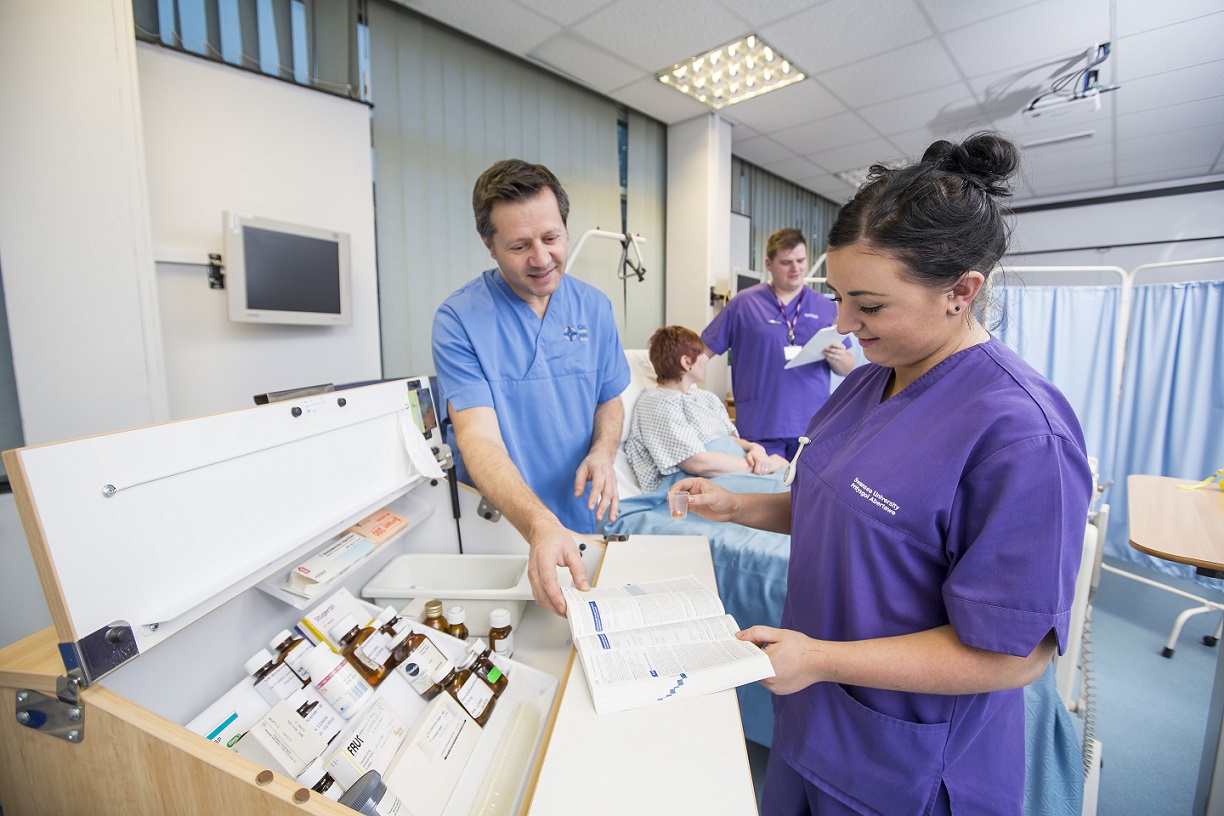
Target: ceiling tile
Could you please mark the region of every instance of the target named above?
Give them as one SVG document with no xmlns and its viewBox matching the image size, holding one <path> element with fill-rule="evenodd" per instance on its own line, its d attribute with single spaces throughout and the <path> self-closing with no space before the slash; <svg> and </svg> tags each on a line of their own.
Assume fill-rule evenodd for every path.
<svg viewBox="0 0 1224 816">
<path fill-rule="evenodd" d="M 1130 81 L 1117 91 L 1109 94 L 1117 106 L 1118 115 L 1122 115 L 1196 101 L 1208 107 L 1220 106 L 1224 94 L 1224 63 L 1209 63 Z"/>
<path fill-rule="evenodd" d="M 969 86 L 961 81 L 953 84 L 895 99 L 885 103 L 863 107 L 858 110 L 859 115 L 881 133 L 886 135 L 906 132 L 925 127 L 934 135 L 953 129 L 969 126 L 980 128 L 988 122 Z"/>
<path fill-rule="evenodd" d="M 1028 0 L 1024 3 L 1020 0 L 975 0 L 971 3 L 960 2 L 960 0 L 919 0 L 938 31 L 944 32 L 957 29 L 1014 11 L 1020 6 L 1040 2 L 1040 0 Z"/>
<path fill-rule="evenodd" d="M 800 12 L 804 12 L 823 0 L 752 0 L 720 0 L 721 4 L 749 23 L 752 29 L 759 32 L 763 26 L 782 20 Z M 556 0 L 541 0 L 541 2 L 556 2 Z"/>
<path fill-rule="evenodd" d="M 711 111 L 709 107 L 674 90 L 665 86 L 653 77 L 647 77 L 617 90 L 613 95 L 617 101 L 655 118 L 666 124 L 674 124 Z"/>
<path fill-rule="evenodd" d="M 620 44 L 626 59 L 649 73 L 654 73 L 697 54 L 724 44 L 751 32 L 743 19 L 722 7 L 702 0 L 669 0 L 663 3 L 652 0 L 619 0 L 571 27 L 573 31 L 594 42 Z"/>
<path fill-rule="evenodd" d="M 1174 157 L 1180 154 L 1186 155 L 1210 152 L 1212 162 L 1224 143 L 1224 125 L 1214 125 L 1141 138 L 1121 140 L 1117 142 L 1117 148 L 1119 161 L 1128 161 L 1155 156 L 1167 156 L 1175 163 L 1179 160 Z M 1184 166 L 1196 163 L 1191 161 Z"/>
<path fill-rule="evenodd" d="M 759 136 L 754 138 L 742 139 L 734 139 L 732 153 L 751 163 L 761 166 L 795 157 L 795 152 L 779 144 L 767 136 Z"/>
<path fill-rule="evenodd" d="M 1224 59 L 1224 12 L 1119 39 L 1110 61 L 1116 61 L 1116 70 L 1109 81 L 1118 83 Z M 1217 70 L 1224 72 L 1224 62 L 1217 63 Z"/>
<path fill-rule="evenodd" d="M 1109 0 L 1046 0 L 946 34 L 943 38 L 958 65 L 967 76 L 998 72 L 1005 69 L 1053 63 L 1083 54 L 1097 42 L 1108 41 L 1111 32 Z"/>
<path fill-rule="evenodd" d="M 800 154 L 811 154 L 817 147 L 826 148 L 839 147 L 878 138 L 879 134 L 854 113 L 848 112 L 778 131 L 773 134 L 778 143 Z"/>
<path fill-rule="evenodd" d="M 399 0 L 403 5 L 444 23 L 478 39 L 494 44 L 511 53 L 522 54 L 529 51 L 559 31 L 560 26 L 541 15 L 515 2 L 486 3 L 481 0 Z"/>
<path fill-rule="evenodd" d="M 566 0 L 560 3 L 555 0 L 516 0 L 522 5 L 527 7 L 562 26 L 569 26 L 588 16 L 603 7 L 609 5 L 610 0 Z M 487 2 L 482 4 L 487 7 Z"/>
<path fill-rule="evenodd" d="M 793 178 L 810 176 L 818 174 L 824 169 L 815 165 L 810 161 L 804 158 L 797 156 L 761 165 L 766 169 L 785 178 Z"/>
<path fill-rule="evenodd" d="M 1128 114 L 1119 115 L 1117 119 L 1119 132 L 1125 132 L 1128 138 L 1138 138 L 1192 128 L 1224 123 L 1224 97 L 1218 97 L 1214 100 L 1208 100 L 1189 102 Z"/>
<path fill-rule="evenodd" d="M 836 114 L 845 111 L 845 105 L 816 80 L 810 78 L 794 84 L 729 106 L 720 111 L 724 117 L 733 122 L 751 122 L 761 131 L 768 132 Z"/>
<path fill-rule="evenodd" d="M 1117 33 L 1120 38 L 1125 37 L 1144 31 L 1192 19 L 1220 11 L 1220 0 L 1176 0 L 1176 2 L 1155 2 L 1151 0 L 1114 0 L 1116 8 Z"/>
<path fill-rule="evenodd" d="M 877 57 L 821 74 L 819 79 L 849 107 L 861 107 L 902 97 L 953 83 L 961 78 L 944 49 L 932 38 L 897 50 L 885 56 Z"/>
<path fill-rule="evenodd" d="M 889 142 L 882 139 L 876 139 L 831 150 L 818 151 L 808 154 L 807 158 L 831 173 L 861 168 L 876 163 L 886 163 L 904 159 Z"/>
<path fill-rule="evenodd" d="M 572 35 L 562 34 L 550 39 L 531 52 L 531 56 L 543 63 L 573 77 L 602 92 L 607 93 L 641 78 L 640 69 L 605 51 Z"/>
<path fill-rule="evenodd" d="M 761 30 L 760 35 L 807 73 L 817 73 L 859 61 L 866 57 L 888 53 L 899 47 L 931 36 L 933 32 L 914 0 L 893 0 L 887 3 L 865 3 L 860 0 L 831 0 Z"/>
</svg>

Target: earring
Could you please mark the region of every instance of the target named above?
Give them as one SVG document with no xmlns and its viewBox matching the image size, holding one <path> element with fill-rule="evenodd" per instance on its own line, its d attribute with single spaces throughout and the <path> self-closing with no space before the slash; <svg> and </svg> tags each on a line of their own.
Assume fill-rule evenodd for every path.
<svg viewBox="0 0 1224 816">
<path fill-rule="evenodd" d="M 958 313 L 961 311 L 961 307 L 958 305 L 954 307 L 954 311 Z"/>
</svg>

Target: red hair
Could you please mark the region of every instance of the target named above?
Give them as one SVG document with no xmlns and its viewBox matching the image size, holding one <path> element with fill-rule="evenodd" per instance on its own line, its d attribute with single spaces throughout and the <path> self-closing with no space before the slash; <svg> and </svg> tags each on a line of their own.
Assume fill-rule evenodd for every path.
<svg viewBox="0 0 1224 816">
<path fill-rule="evenodd" d="M 704 351 L 705 345 L 698 334 L 683 326 L 669 326 L 658 329 L 649 340 L 649 358 L 660 382 L 680 380 L 685 371 L 680 359 L 688 355 L 693 361 Z"/>
</svg>

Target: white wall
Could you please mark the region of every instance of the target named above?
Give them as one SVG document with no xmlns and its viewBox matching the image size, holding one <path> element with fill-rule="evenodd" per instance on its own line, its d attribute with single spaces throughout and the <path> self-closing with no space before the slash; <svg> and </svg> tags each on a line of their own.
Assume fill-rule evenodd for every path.
<svg viewBox="0 0 1224 816">
<path fill-rule="evenodd" d="M 1224 256 L 1224 190 L 1177 194 L 1175 189 L 1166 195 L 1075 207 L 1047 209 L 1018 214 L 1008 262 L 1029 265 L 1107 265 L 1129 270 L 1141 264 Z M 1218 277 L 1218 272 L 1207 268 L 1179 267 L 1175 274 L 1179 280 L 1192 280 L 1201 277 Z M 1162 279 L 1156 273 L 1145 273 L 1138 282 L 1156 282 Z M 1029 276 L 1032 283 L 1048 282 Z"/>
<path fill-rule="evenodd" d="M 137 50 L 158 290 L 171 418 L 179 419 L 249 406 L 253 394 L 318 384 L 368 380 L 381 377 L 369 114 L 365 105 L 154 46 L 139 43 Z M 327 327 L 231 323 L 226 317 L 226 291 L 209 289 L 205 264 L 209 252 L 222 253 L 222 212 L 228 210 L 350 233 L 352 241 L 352 325 Z"/>
<path fill-rule="evenodd" d="M 166 418 L 165 388 L 160 366 L 157 315 L 130 0 L 10 0 L 0 5 L 0 138 L 0 247 L 16 384 L 27 445 L 145 425 Z"/>
<path fill-rule="evenodd" d="M 0 179 L 0 252 L 16 382 L 26 444 L 47 443 L 248 405 L 253 393 L 309 384 L 380 377 L 368 112 L 366 106 L 134 42 L 130 0 L 6 0 L 0 4 Z M 222 208 L 349 231 L 353 238 L 354 324 L 344 329 L 251 326 L 224 321 L 223 293 L 208 289 L 203 266 L 154 263 L 154 245 L 164 255 L 190 260 L 220 250 Z M 0 496 L 0 646 L 50 624 L 11 496 Z"/>
</svg>

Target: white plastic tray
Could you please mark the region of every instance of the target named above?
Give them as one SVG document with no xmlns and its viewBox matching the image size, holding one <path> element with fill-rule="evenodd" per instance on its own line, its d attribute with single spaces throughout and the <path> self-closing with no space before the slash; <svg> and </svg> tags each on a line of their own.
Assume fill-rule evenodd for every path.
<svg viewBox="0 0 1224 816">
<path fill-rule="evenodd" d="M 489 611 L 502 606 L 510 612 L 512 628 L 517 626 L 526 601 L 533 599 L 527 572 L 527 555 L 404 554 L 393 558 L 362 590 L 361 595 L 381 608 L 390 605 L 400 609 L 408 599 L 442 600 L 444 612 L 454 605 L 463 605 L 466 615 L 466 625 L 471 636 L 486 637 L 489 629 Z"/>
</svg>

